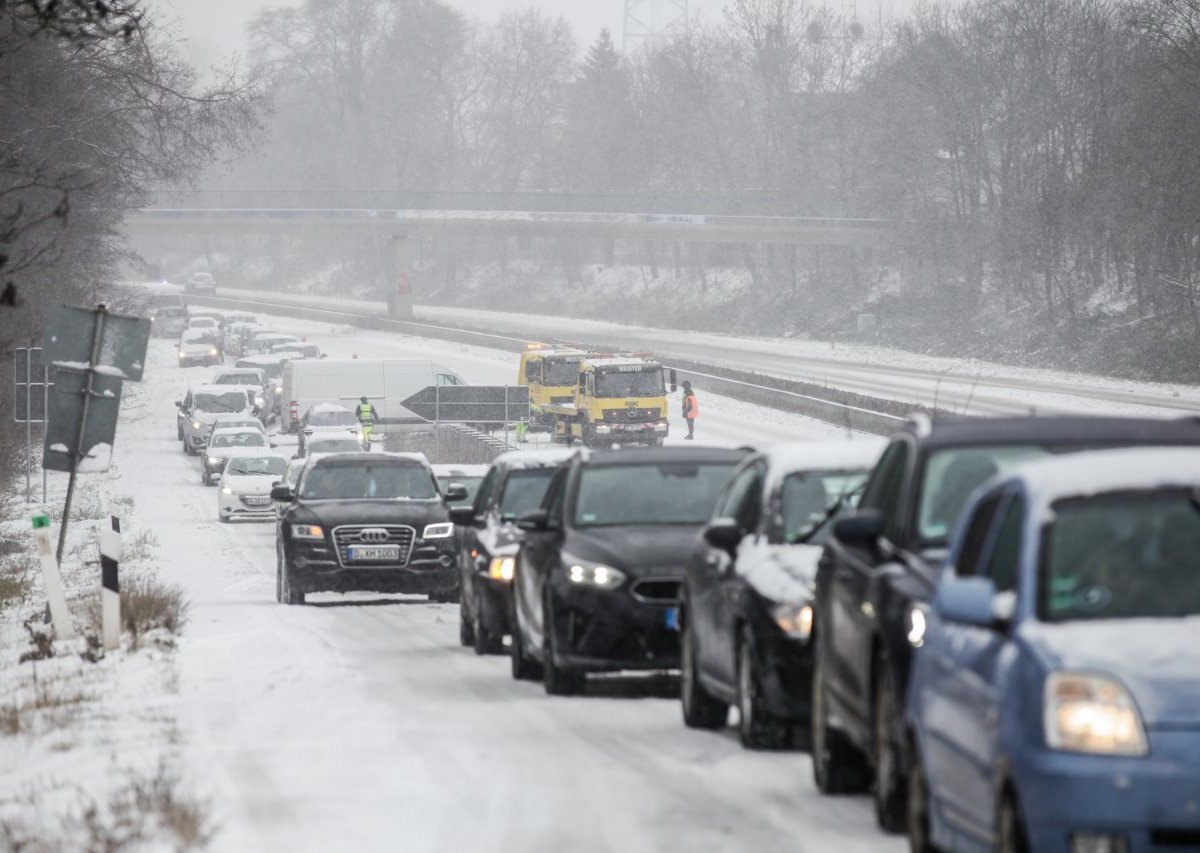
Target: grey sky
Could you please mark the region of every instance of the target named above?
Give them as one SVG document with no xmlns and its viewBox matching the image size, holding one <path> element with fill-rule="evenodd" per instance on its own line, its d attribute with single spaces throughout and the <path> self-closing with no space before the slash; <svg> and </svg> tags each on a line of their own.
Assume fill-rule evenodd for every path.
<svg viewBox="0 0 1200 853">
<path fill-rule="evenodd" d="M 159 19 L 172 19 L 180 34 L 188 39 L 190 59 L 203 66 L 214 64 L 222 57 L 245 48 L 245 25 L 259 10 L 286 5 L 298 5 L 302 0 L 145 0 L 147 9 Z M 608 26 L 619 48 L 623 30 L 625 0 L 449 0 L 450 4 L 473 17 L 492 20 L 508 9 L 536 6 L 546 13 L 561 15 L 572 25 L 581 44 L 585 46 L 595 39 L 602 27 Z M 830 4 L 839 10 L 857 5 L 859 18 L 873 20 L 878 16 L 881 3 L 884 10 L 909 7 L 909 0 L 829 0 Z M 692 12 L 697 12 L 710 22 L 718 21 L 728 0 L 688 0 Z M 653 0 L 640 0 L 647 15 Z M 671 7 L 671 0 L 658 0 L 665 7 Z"/>
</svg>

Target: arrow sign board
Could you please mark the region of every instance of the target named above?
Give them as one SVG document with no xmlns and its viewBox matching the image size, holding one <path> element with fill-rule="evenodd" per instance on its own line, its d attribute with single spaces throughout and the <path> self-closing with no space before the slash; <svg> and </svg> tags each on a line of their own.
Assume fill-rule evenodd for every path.
<svg viewBox="0 0 1200 853">
<path fill-rule="evenodd" d="M 143 375 L 145 356 L 150 335 L 151 321 L 147 318 L 105 313 L 98 357 L 94 369 L 99 373 L 125 380 L 140 381 Z M 93 331 L 98 316 L 95 310 L 71 306 L 55 306 L 48 317 L 43 343 L 43 362 L 58 369 L 86 371 L 91 363 Z"/>
<path fill-rule="evenodd" d="M 450 423 L 513 423 L 529 418 L 529 386 L 514 386 L 448 385 L 444 386 L 429 386 L 403 401 L 403 406 L 419 417 L 429 422 Z"/>
<path fill-rule="evenodd" d="M 83 405 L 88 373 L 58 370 L 56 384 L 49 400 L 49 419 L 45 435 L 43 465 L 48 470 L 69 472 L 71 468 L 71 457 L 80 420 L 83 415 Z M 122 385 L 121 380 L 99 372 L 93 379 L 93 388 L 81 445 L 85 455 L 79 462 L 78 471 L 86 473 L 107 472 L 114 442 Z"/>
</svg>

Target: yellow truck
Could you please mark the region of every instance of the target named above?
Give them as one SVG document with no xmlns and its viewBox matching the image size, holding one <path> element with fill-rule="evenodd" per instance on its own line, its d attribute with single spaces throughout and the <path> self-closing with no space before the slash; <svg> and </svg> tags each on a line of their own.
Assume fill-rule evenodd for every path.
<svg viewBox="0 0 1200 853">
<path fill-rule="evenodd" d="M 574 402 L 580 364 L 588 354 L 584 350 L 570 347 L 549 348 L 539 344 L 530 344 L 521 355 L 517 383 L 528 386 L 530 403 L 530 427 L 533 431 L 550 429 L 552 419 L 544 413 L 547 406 Z"/>
<path fill-rule="evenodd" d="M 669 432 L 667 390 L 676 391 L 676 372 L 665 368 L 649 354 L 608 355 L 591 353 L 577 362 L 577 375 L 571 402 L 553 403 L 541 408 L 550 422 L 554 441 L 569 444 L 579 441 L 589 447 L 610 445 L 614 443 L 639 443 L 659 447 Z"/>
</svg>

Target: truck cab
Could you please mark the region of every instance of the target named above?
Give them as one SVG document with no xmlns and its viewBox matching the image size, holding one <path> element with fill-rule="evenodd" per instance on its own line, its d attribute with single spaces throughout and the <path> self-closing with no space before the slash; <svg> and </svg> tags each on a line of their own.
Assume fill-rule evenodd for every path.
<svg viewBox="0 0 1200 853">
<path fill-rule="evenodd" d="M 579 362 L 573 404 L 557 404 L 543 408 L 552 421 L 554 441 L 570 444 L 579 439 L 588 447 L 632 443 L 660 446 L 668 435 L 667 384 L 669 379 L 670 391 L 676 390 L 675 372 L 665 368 L 647 353 L 615 356 L 587 356 Z"/>
<path fill-rule="evenodd" d="M 552 418 L 545 413 L 546 407 L 561 404 L 574 404 L 580 364 L 588 355 L 585 351 L 573 348 L 557 348 L 549 349 L 537 344 L 530 345 L 521 355 L 517 384 L 528 386 L 530 403 L 530 427 L 535 430 L 545 430 L 551 428 Z"/>
</svg>

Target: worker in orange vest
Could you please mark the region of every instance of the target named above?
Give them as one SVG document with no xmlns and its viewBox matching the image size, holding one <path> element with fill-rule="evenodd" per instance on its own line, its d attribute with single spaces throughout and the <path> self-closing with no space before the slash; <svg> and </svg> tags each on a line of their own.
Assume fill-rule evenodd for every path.
<svg viewBox="0 0 1200 853">
<path fill-rule="evenodd" d="M 699 412 L 699 406 L 690 381 L 685 380 L 682 384 L 683 390 L 683 416 L 687 422 L 688 432 L 685 440 L 694 440 L 694 424 Z"/>
</svg>

